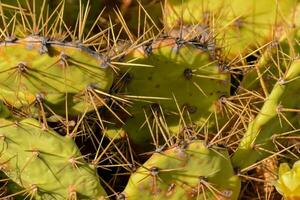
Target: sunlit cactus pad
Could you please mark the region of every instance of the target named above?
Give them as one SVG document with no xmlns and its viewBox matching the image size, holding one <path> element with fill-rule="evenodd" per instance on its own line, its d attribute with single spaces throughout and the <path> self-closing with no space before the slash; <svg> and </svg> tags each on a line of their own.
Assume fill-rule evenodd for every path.
<svg viewBox="0 0 300 200">
<path fill-rule="evenodd" d="M 153 154 L 150 159 L 145 162 L 135 173 L 131 175 L 129 182 L 121 196 L 124 195 L 129 200 L 133 200 L 142 198 L 147 200 L 154 199 L 160 200 L 165 199 L 171 199 L 175 200 L 180 199 L 184 200 L 193 199 L 237 199 L 240 188 L 240 181 L 238 177 L 234 175 L 234 171 L 231 165 L 229 156 L 226 150 L 213 147 L 207 148 L 203 141 L 193 141 L 186 144 L 182 144 L 161 152 Z"/>
<path fill-rule="evenodd" d="M 227 64 L 216 54 L 217 49 L 207 49 L 199 48 L 200 41 L 196 39 L 189 41 L 180 40 L 173 38 L 165 38 L 156 40 L 142 47 L 130 51 L 124 57 L 127 66 L 119 66 L 123 74 L 118 82 L 120 93 L 124 93 L 133 99 L 140 102 L 134 103 L 128 110 L 132 116 L 125 120 L 124 130 L 134 142 L 141 145 L 150 135 L 149 126 L 153 127 L 153 134 L 156 135 L 154 124 L 162 123 L 156 127 L 161 126 L 160 130 L 165 129 L 166 134 L 173 135 L 181 131 L 180 121 L 185 119 L 187 125 L 192 125 L 201 126 L 207 123 L 208 126 L 213 127 L 215 123 L 215 114 L 222 118 L 221 107 L 221 99 L 230 95 L 230 75 Z M 114 137 L 114 129 L 109 129 L 106 133 Z M 220 119 L 219 123 L 222 123 Z"/>
<path fill-rule="evenodd" d="M 241 0 L 190 0 L 186 1 L 176 0 L 166 0 L 165 17 L 165 21 L 167 28 L 171 29 L 175 27 L 180 27 L 182 23 L 183 25 L 192 24 L 206 24 L 208 29 L 217 29 L 218 33 L 217 36 L 218 44 L 223 46 L 231 57 L 238 57 L 242 54 L 246 55 L 256 50 L 260 47 L 276 38 L 282 34 L 282 27 L 284 26 L 293 19 L 295 7 L 298 2 L 297 0 L 285 1 L 263 0 L 265 1 L 255 0 L 250 0 L 246 2 Z"/>
<path fill-rule="evenodd" d="M 43 109 L 59 114 L 73 114 L 87 112 L 104 104 L 96 98 L 88 93 L 88 89 L 97 89 L 103 91 L 108 91 L 112 83 L 112 71 L 108 68 L 103 67 L 102 59 L 99 55 L 83 46 L 56 41 L 52 41 L 42 37 L 31 36 L 23 39 L 18 39 L 11 41 L 3 41 L 0 45 L 0 63 L 1 71 L 0 76 L 1 84 L 0 82 L 1 99 L 17 108 L 32 106 L 40 107 L 39 102 L 45 102 L 49 109 L 45 108 Z"/>
<path fill-rule="evenodd" d="M 84 160 L 79 150 L 71 138 L 61 136 L 51 130 L 42 130 L 38 121 L 31 119 L 26 119 L 19 122 L 14 122 L 1 119 L 0 124 L 0 139 L 1 155 L 0 159 L 1 165 L 1 170 L 11 179 L 24 189 L 20 190 L 22 195 L 37 199 L 70 199 L 74 198 L 85 199 L 100 199 L 105 197 L 106 193 L 100 185 L 98 177 L 94 168 L 88 165 Z"/>
<path fill-rule="evenodd" d="M 300 0 L 92 0 L 0 0 L 0 199 L 9 200 L 165 200 L 293 200 L 300 199 L 299 187 L 300 127 Z"/>
</svg>

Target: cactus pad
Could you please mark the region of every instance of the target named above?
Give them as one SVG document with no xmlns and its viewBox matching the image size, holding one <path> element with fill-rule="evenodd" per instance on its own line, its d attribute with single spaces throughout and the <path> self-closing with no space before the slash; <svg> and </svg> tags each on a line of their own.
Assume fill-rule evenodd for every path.
<svg viewBox="0 0 300 200">
<path fill-rule="evenodd" d="M 184 200 L 193 199 L 237 199 L 240 188 L 240 181 L 238 177 L 234 175 L 234 172 L 230 162 L 229 156 L 226 150 L 219 150 L 205 147 L 203 141 L 192 141 L 191 143 L 180 146 L 180 145 L 159 153 L 156 153 L 134 173 L 131 176 L 129 182 L 124 191 L 121 195 L 125 196 L 129 200 L 133 200 L 142 198 L 147 200 L 154 199 L 169 199 L 176 200 L 180 199 Z"/>
<path fill-rule="evenodd" d="M 39 123 L 33 119 L 26 119 L 19 122 L 12 122 L 1 119 L 0 123 L 1 143 L 0 141 L 1 151 L 1 168 L 7 176 L 23 188 L 25 188 L 24 193 L 37 199 L 64 199 L 74 197 L 78 199 L 99 199 L 103 198 L 107 195 L 100 185 L 98 177 L 94 169 L 85 162 L 79 150 L 71 138 L 63 137 L 50 130 L 42 130 Z"/>
<path fill-rule="evenodd" d="M 150 126 L 161 123 L 165 125 L 157 125 L 156 127 L 161 130 L 160 126 L 165 126 L 161 129 L 169 129 L 170 134 L 175 134 L 182 130 L 178 126 L 180 120 L 185 120 L 187 124 L 191 125 L 191 121 L 200 126 L 204 124 L 212 114 L 220 113 L 219 106 L 220 98 L 229 95 L 230 87 L 230 74 L 224 63 L 217 59 L 214 51 L 200 49 L 191 41 L 179 41 L 170 37 L 169 39 L 160 39 L 143 47 L 136 48 L 128 53 L 124 57 L 127 66 L 120 66 L 121 71 L 125 74 L 119 82 L 123 82 L 122 88 L 118 92 L 129 96 L 133 96 L 138 100 L 146 100 L 134 104 L 128 109 L 132 116 L 126 120 L 126 124 L 122 127 L 124 131 L 128 133 L 130 137 L 134 142 L 142 144 L 139 138 L 143 138 L 143 141 L 150 137 L 149 130 L 147 123 L 147 117 L 149 122 Z M 114 135 L 115 129 L 108 129 L 107 134 Z M 212 117 L 208 126 L 212 127 L 215 119 Z"/>
<path fill-rule="evenodd" d="M 0 83 L 1 99 L 15 107 L 27 107 L 33 105 L 37 105 L 38 102 L 43 102 L 53 110 L 56 114 L 65 114 L 67 109 L 69 115 L 85 112 L 94 109 L 92 103 L 93 98 L 89 97 L 86 92 L 88 88 L 96 88 L 103 91 L 107 91 L 112 83 L 112 71 L 108 68 L 101 67 L 102 62 L 100 56 L 86 48 L 66 43 L 55 41 L 50 41 L 46 38 L 32 36 L 23 39 L 19 39 L 11 42 L 1 42 L 0 46 L 1 62 Z M 99 102 L 94 102 L 98 106 Z"/>
<path fill-rule="evenodd" d="M 190 24 L 191 25 L 199 24 L 208 26 L 207 28 L 217 33 L 217 38 L 219 46 L 223 46 L 230 55 L 231 57 L 236 58 L 241 54 L 246 55 L 260 46 L 271 41 L 276 37 L 281 34 L 278 30 L 285 22 L 290 20 L 290 14 L 293 12 L 298 0 L 292 0 L 288 2 L 282 1 L 266 0 L 262 1 L 258 0 L 250 0 L 246 2 L 239 0 L 212 0 L 208 1 L 204 0 L 191 0 L 187 1 L 175 0 L 167 0 L 166 4 L 164 21 L 167 29 L 170 29 Z"/>
</svg>

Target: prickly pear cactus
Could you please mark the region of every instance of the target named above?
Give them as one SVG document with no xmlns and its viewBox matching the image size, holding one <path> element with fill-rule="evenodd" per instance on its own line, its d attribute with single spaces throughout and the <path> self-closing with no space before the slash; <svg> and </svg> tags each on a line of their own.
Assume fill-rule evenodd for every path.
<svg viewBox="0 0 300 200">
<path fill-rule="evenodd" d="M 158 153 L 154 153 L 137 171 L 132 174 L 128 183 L 125 189 L 119 196 L 120 200 L 122 196 L 129 200 L 142 199 L 169 199 L 176 200 L 180 199 L 184 200 L 193 199 L 229 199 L 233 200 L 238 198 L 240 187 L 240 181 L 238 177 L 234 175 L 233 169 L 231 165 L 228 153 L 223 149 L 216 149 L 216 147 L 206 147 L 203 141 L 193 141 L 188 143 L 176 146 L 167 150 Z"/>
<path fill-rule="evenodd" d="M 18 39 L 11 41 L 2 41 L 0 45 L 0 63 L 1 71 L 0 78 L 1 82 L 0 87 L 1 95 L 1 99 L 15 107 L 20 108 L 24 107 L 29 109 L 35 106 L 39 108 L 45 103 L 46 106 L 45 111 L 52 112 L 63 115 L 67 114 L 72 115 L 87 112 L 104 104 L 88 92 L 91 89 L 97 89 L 103 91 L 108 91 L 112 83 L 113 74 L 110 68 L 103 67 L 101 57 L 94 52 L 84 47 L 78 46 L 71 43 L 67 43 L 56 41 L 52 41 L 46 38 L 35 36 L 31 36 L 22 39 Z"/>
<path fill-rule="evenodd" d="M 74 142 L 71 138 L 61 136 L 51 130 L 42 130 L 39 123 L 33 119 L 26 119 L 18 122 L 14 122 L 1 119 L 0 122 L 0 137 L 1 155 L 0 159 L 1 165 L 1 170 L 12 180 L 25 190 L 21 193 L 36 199 L 84 199 L 102 199 L 107 195 L 100 185 L 98 177 L 95 170 L 84 161 L 82 156 Z"/>
<path fill-rule="evenodd" d="M 181 131 L 183 126 L 178 126 L 180 120 L 185 127 L 190 125 L 214 127 L 215 115 L 220 116 L 219 123 L 222 124 L 221 120 L 222 116 L 220 99 L 230 95 L 230 75 L 227 65 L 218 58 L 214 49 L 203 49 L 198 46 L 196 40 L 187 41 L 171 38 L 159 39 L 142 47 L 140 47 L 128 52 L 123 58 L 126 65 L 121 65 L 120 69 L 122 73 L 121 79 L 117 81 L 119 83 L 116 87 L 119 93 L 138 102 L 133 104 L 128 110 L 132 115 L 124 120 L 125 124 L 122 128 L 136 144 L 143 145 L 143 143 L 151 138 L 151 132 L 156 135 L 160 132 L 164 132 L 167 137 L 176 134 Z M 116 133 L 122 132 L 117 128 L 109 128 L 106 134 L 114 137 Z M 153 131 L 148 129 L 153 126 Z"/>
<path fill-rule="evenodd" d="M 241 54 L 246 55 L 256 50 L 260 46 L 269 42 L 282 33 L 278 30 L 286 21 L 290 21 L 290 15 L 294 10 L 298 0 L 284 1 L 267 0 L 263 1 L 257 0 L 251 0 L 246 2 L 239 0 L 212 0 L 208 1 L 204 0 L 190 0 L 186 1 L 176 0 L 167 0 L 165 6 L 165 14 L 164 21 L 167 28 L 168 29 L 189 25 L 206 24 L 208 29 L 217 34 L 215 37 L 217 38 L 219 46 L 223 46 L 224 50 L 227 51 L 230 57 L 235 58 L 240 57 Z"/>
<path fill-rule="evenodd" d="M 282 164 L 276 181 L 277 162 L 293 163 L 299 159 L 300 100 L 300 62 L 299 58 L 300 46 L 300 4 L 299 0 L 164 0 L 122 0 L 118 1 L 74 0 L 21 0 L 17 1 L 1 0 L 0 8 L 0 199 L 10 200 L 27 199 L 69 199 L 102 200 L 106 199 L 131 200 L 139 199 L 204 200 L 221 199 L 277 199 L 278 192 L 286 199 L 299 199 L 299 160 L 291 170 L 286 164 Z"/>
<path fill-rule="evenodd" d="M 245 134 L 236 153 L 233 157 L 233 162 L 240 167 L 245 167 L 251 165 L 270 154 L 274 149 L 273 141 L 276 136 L 291 130 L 296 130 L 300 127 L 299 120 L 299 111 L 300 105 L 298 101 L 299 97 L 296 91 L 299 91 L 299 61 L 298 57 L 299 47 L 299 22 L 299 6 L 295 8 L 294 19 L 290 23 L 295 23 L 293 29 L 290 24 L 289 28 L 285 29 L 285 32 L 278 41 L 276 40 L 271 43 L 264 52 L 257 63 L 245 75 L 240 87 L 256 92 L 264 102 L 256 117 L 250 122 Z M 247 162 L 242 159 L 246 154 L 248 157 Z"/>
</svg>

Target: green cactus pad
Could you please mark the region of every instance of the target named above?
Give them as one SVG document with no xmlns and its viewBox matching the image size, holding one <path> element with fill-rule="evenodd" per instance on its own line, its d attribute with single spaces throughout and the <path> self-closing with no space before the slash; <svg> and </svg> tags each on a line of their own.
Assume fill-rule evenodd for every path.
<svg viewBox="0 0 300 200">
<path fill-rule="evenodd" d="M 159 39 L 151 44 L 144 47 L 140 47 L 133 50 L 126 54 L 124 58 L 127 66 L 120 66 L 121 71 L 127 76 L 118 82 L 125 82 L 118 93 L 135 96 L 139 99 L 143 99 L 148 101 L 135 103 L 128 109 L 132 116 L 125 120 L 126 124 L 122 127 L 123 131 L 128 132 L 129 137 L 137 144 L 141 144 L 151 137 L 145 115 L 146 114 L 151 126 L 155 127 L 155 121 L 161 121 L 171 136 L 180 132 L 179 121 L 185 119 L 187 125 L 192 125 L 191 121 L 200 126 L 207 122 L 208 118 L 215 113 L 219 113 L 220 98 L 229 95 L 230 87 L 230 74 L 226 67 L 216 59 L 212 58 L 214 53 L 207 52 L 203 50 L 196 48 L 192 42 L 187 42 L 183 44 L 179 44 L 177 39 L 168 38 L 170 39 Z M 105 133 L 113 138 L 118 129 L 111 128 Z M 209 127 L 213 127 L 216 118 L 211 117 Z M 157 124 L 156 129 L 161 129 Z M 183 116 L 180 116 L 179 110 Z"/>
<path fill-rule="evenodd" d="M 0 76 L 0 82 L 1 99 L 15 107 L 27 107 L 36 104 L 37 100 L 44 102 L 57 114 L 66 115 L 66 103 L 68 106 L 68 114 L 72 115 L 85 112 L 94 109 L 91 101 L 93 100 L 88 96 L 86 92 L 88 88 L 96 88 L 103 91 L 108 91 L 112 83 L 113 75 L 111 69 L 102 67 L 102 60 L 100 56 L 86 48 L 72 44 L 48 40 L 45 38 L 33 36 L 11 42 L 1 42 L 0 47 L 0 65 L 1 69 Z M 99 106 L 97 102 L 94 99 L 96 106 Z"/>
<path fill-rule="evenodd" d="M 245 135 L 236 154 L 233 158 L 235 164 L 240 167 L 245 167 L 254 163 L 258 160 L 268 155 L 266 152 L 258 151 L 257 152 L 256 145 L 266 150 L 273 150 L 272 139 L 272 135 L 283 133 L 291 129 L 295 129 L 299 128 L 299 117 L 296 112 L 284 112 L 285 109 L 292 109 L 296 110 L 300 108 L 300 104 L 296 101 L 299 97 L 298 91 L 299 89 L 299 59 L 294 59 L 299 51 L 300 47 L 297 41 L 298 41 L 299 28 L 291 28 L 286 30 L 285 35 L 283 35 L 277 43 L 271 44 L 261 57 L 255 68 L 246 74 L 241 84 L 242 87 L 262 94 L 265 98 L 264 104 L 256 117 L 249 125 Z M 299 12 L 300 8 L 298 5 L 295 19 L 296 27 L 299 27 Z M 247 155 L 247 160 L 243 160 L 243 156 Z"/>
<path fill-rule="evenodd" d="M 119 196 L 124 196 L 129 200 L 143 199 L 148 200 L 154 199 L 159 200 L 165 199 L 176 200 L 180 199 L 184 200 L 199 199 L 229 199 L 233 200 L 238 198 L 240 187 L 240 179 L 235 175 L 231 165 L 229 156 L 226 150 L 221 150 L 213 149 L 216 147 L 207 148 L 202 141 L 192 141 L 192 143 L 180 145 L 159 153 L 154 153 L 137 171 L 132 174 L 124 191 Z"/>
<path fill-rule="evenodd" d="M 9 178 L 15 182 L 25 190 L 27 195 L 39 199 L 65 199 L 73 197 L 77 197 L 76 199 L 94 200 L 103 198 L 107 195 L 100 185 L 98 177 L 95 170 L 85 162 L 79 150 L 72 139 L 58 135 L 53 130 L 42 130 L 39 123 L 33 119 L 26 119 L 19 122 L 13 122 L 1 119 L 0 123 L 1 143 L 0 141 L 1 155 L 0 159 L 1 165 L 1 169 Z"/>
<path fill-rule="evenodd" d="M 240 54 L 247 55 L 260 46 L 271 41 L 275 37 L 281 34 L 279 28 L 282 25 L 287 21 L 289 21 L 289 17 L 298 2 L 297 0 L 285 1 L 263 0 L 250 0 L 246 2 L 241 0 L 188 0 L 184 1 L 180 0 L 167 0 L 166 4 L 164 21 L 167 29 L 171 29 L 185 25 L 202 25 L 207 24 L 216 35 L 219 45 L 224 47 L 231 57 L 235 58 L 240 56 Z"/>
</svg>

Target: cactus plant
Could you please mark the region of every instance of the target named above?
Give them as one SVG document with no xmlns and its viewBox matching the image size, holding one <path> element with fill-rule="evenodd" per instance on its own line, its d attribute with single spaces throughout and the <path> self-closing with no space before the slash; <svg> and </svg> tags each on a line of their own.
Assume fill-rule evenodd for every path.
<svg viewBox="0 0 300 200">
<path fill-rule="evenodd" d="M 299 106 L 297 92 L 299 83 L 299 60 L 297 56 L 299 49 L 298 39 L 299 29 L 297 28 L 285 29 L 285 34 L 281 36 L 280 40 L 275 44 L 271 44 L 267 50 L 263 54 L 258 62 L 251 71 L 244 75 L 244 79 L 241 83 L 241 86 L 250 90 L 258 92 L 264 100 L 264 103 L 256 117 L 251 121 L 236 153 L 233 158 L 233 162 L 240 167 L 245 167 L 255 163 L 260 158 L 262 158 L 269 154 L 265 151 L 273 151 L 272 142 L 276 134 L 284 133 L 289 130 L 297 130 L 299 126 L 298 119 Z M 297 17 L 299 14 L 299 5 L 294 14 L 295 19 L 293 22 L 299 25 Z M 248 156 L 248 161 L 243 161 L 242 157 L 246 155 Z M 264 149 L 260 151 L 256 148 Z"/>
<path fill-rule="evenodd" d="M 196 38 L 192 41 L 179 41 L 172 37 L 167 39 L 158 39 L 147 45 L 129 51 L 123 58 L 127 66 L 120 66 L 121 73 L 126 75 L 121 75 L 121 80 L 116 81 L 123 87 L 115 89 L 121 94 L 133 96 L 138 99 L 144 99 L 151 103 L 143 102 L 135 103 L 128 109 L 132 116 L 125 120 L 125 124 L 121 129 L 127 133 L 134 144 L 143 145 L 151 136 L 146 122 L 148 117 L 150 127 L 153 124 L 159 124 L 158 120 L 166 122 L 153 127 L 153 135 L 159 134 L 154 130 L 158 128 L 161 133 L 163 128 L 168 135 L 175 135 L 182 130 L 182 126 L 178 126 L 178 121 L 186 119 L 186 126 L 192 125 L 189 121 L 200 127 L 205 124 L 209 127 L 214 127 L 215 118 L 210 115 L 219 114 L 221 119 L 221 111 L 219 110 L 220 98 L 229 96 L 230 86 L 230 73 L 226 68 L 226 64 L 222 62 L 221 58 L 216 58 L 217 56 L 214 49 L 198 49 Z M 111 137 L 115 137 L 115 132 L 120 132 L 118 128 L 110 129 L 105 133 Z M 219 118 L 220 127 L 222 122 Z"/>
<path fill-rule="evenodd" d="M 136 172 L 132 174 L 128 183 L 125 189 L 118 197 L 124 196 L 128 199 L 133 200 L 142 198 L 145 199 L 175 199 L 231 199 L 233 200 L 238 198 L 240 187 L 240 179 L 234 175 L 234 171 L 231 165 L 229 156 L 226 150 L 218 149 L 215 147 L 206 147 L 203 141 L 196 141 L 184 142 L 167 150 L 153 154 Z"/>
<path fill-rule="evenodd" d="M 224 47 L 224 51 L 228 52 L 229 56 L 233 58 L 242 58 L 254 51 L 260 46 L 271 41 L 278 36 L 276 32 L 285 21 L 290 21 L 290 13 L 292 13 L 297 3 L 297 0 L 288 2 L 269 0 L 262 1 L 256 0 L 252 0 L 245 2 L 237 0 L 217 0 L 209 1 L 203 0 L 199 1 L 195 0 L 184 1 L 178 0 L 167 0 L 165 6 L 165 15 L 164 19 L 167 29 L 171 29 L 175 27 L 185 26 L 188 24 L 206 24 L 208 29 L 214 30 L 219 45 Z"/>
<path fill-rule="evenodd" d="M 44 3 L 39 13 L 35 11 L 39 8 L 33 7 L 34 10 L 16 10 L 13 18 L 8 20 L 3 16 L 2 25 L 5 30 L 1 36 L 1 76 L 1 99 L 12 106 L 19 108 L 25 108 L 31 110 L 35 109 L 34 105 L 39 108 L 45 104 L 46 108 L 43 108 L 43 112 L 47 111 L 52 114 L 66 115 L 75 115 L 96 109 L 105 102 L 101 100 L 100 95 L 91 95 L 89 91 L 95 89 L 99 90 L 103 92 L 107 92 L 112 84 L 113 72 L 106 64 L 102 56 L 85 45 L 83 40 L 84 34 L 81 29 L 85 29 L 83 21 L 78 28 L 78 33 L 72 34 L 62 26 L 63 22 L 59 15 L 55 13 L 49 16 Z M 46 20 L 46 24 L 42 24 L 40 20 Z M 63 9 L 58 6 L 57 9 Z"/>
<path fill-rule="evenodd" d="M 285 163 L 281 165 L 277 181 L 273 182 L 277 164 L 281 162 L 293 163 L 299 159 L 298 134 L 300 129 L 299 80 L 300 75 L 299 44 L 299 0 L 282 1 L 278 0 L 251 0 L 246 2 L 239 0 L 151 0 L 135 1 L 129 0 L 107 1 L 67 0 L 23 0 L 15 1 L 1 0 L 0 5 L 0 166 L 0 199 L 122 199 L 243 199 L 277 199 L 272 183 L 285 199 L 298 199 L 298 161 L 291 170 Z M 102 12 L 103 5 L 108 5 L 107 10 Z"/>
<path fill-rule="evenodd" d="M 31 119 L 26 119 L 18 122 L 14 122 L 1 119 L 1 145 L 1 170 L 11 179 L 24 189 L 23 193 L 36 199 L 72 199 L 76 198 L 83 199 L 99 199 L 103 198 L 107 195 L 100 185 L 98 177 L 94 169 L 85 162 L 79 150 L 71 138 L 61 136 L 51 130 L 42 130 L 38 121 Z"/>
<path fill-rule="evenodd" d="M 101 57 L 92 53 L 83 47 L 77 47 L 71 44 L 49 41 L 42 37 L 29 37 L 17 40 L 8 44 L 2 41 L 1 50 L 1 99 L 16 107 L 29 106 L 43 102 L 52 109 L 55 113 L 60 114 L 66 113 L 65 105 L 68 104 L 67 113 L 71 115 L 73 114 L 80 113 L 94 109 L 86 92 L 89 87 L 94 87 L 100 90 L 107 91 L 112 83 L 112 71 L 107 68 L 101 67 Z"/>
</svg>

